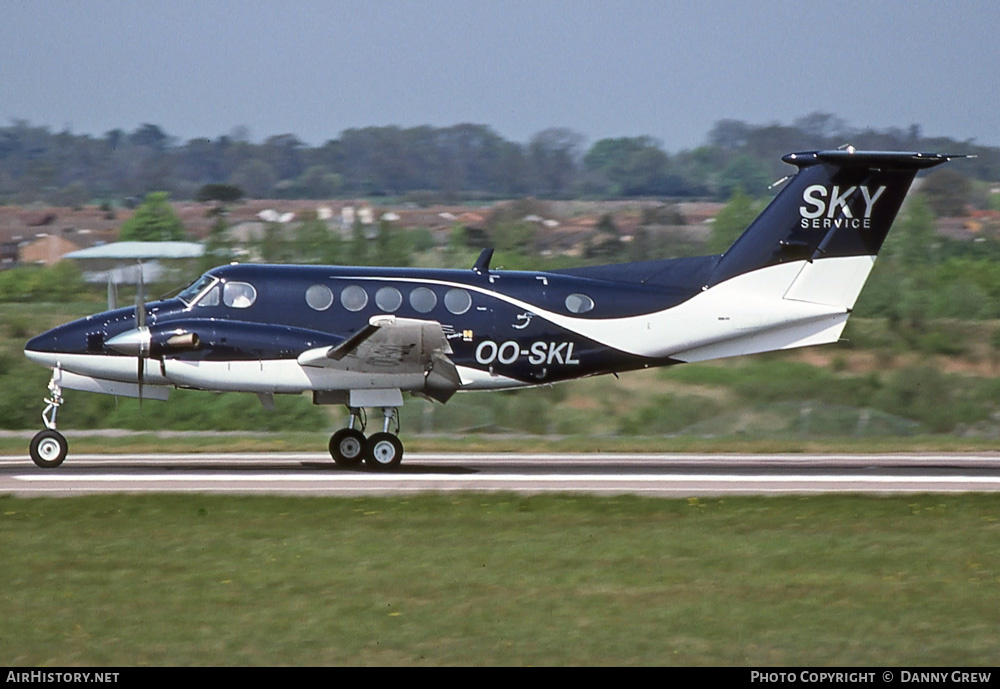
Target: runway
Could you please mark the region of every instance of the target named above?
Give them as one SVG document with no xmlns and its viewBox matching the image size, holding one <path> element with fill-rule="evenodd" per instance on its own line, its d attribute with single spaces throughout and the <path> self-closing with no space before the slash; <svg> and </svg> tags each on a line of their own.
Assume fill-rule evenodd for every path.
<svg viewBox="0 0 1000 689">
<path fill-rule="evenodd" d="M 890 494 L 980 492 L 1000 492 L 1000 454 L 725 454 L 472 454 L 415 453 L 407 455 L 399 471 L 387 473 L 340 469 L 325 453 L 236 453 L 224 454 L 71 455 L 59 469 L 40 470 L 26 457 L 0 457 L 0 493 L 22 496 L 67 496 L 104 493 L 200 493 L 380 496 L 459 491 L 538 493 L 555 492 L 608 495 L 627 494 L 676 497 L 840 493 Z"/>
</svg>

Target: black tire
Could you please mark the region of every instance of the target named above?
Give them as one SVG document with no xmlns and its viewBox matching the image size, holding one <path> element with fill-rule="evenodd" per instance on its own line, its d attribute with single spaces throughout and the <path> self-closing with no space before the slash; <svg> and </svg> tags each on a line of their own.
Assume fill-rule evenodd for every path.
<svg viewBox="0 0 1000 689">
<path fill-rule="evenodd" d="M 329 451 L 336 464 L 343 467 L 356 467 L 360 465 L 365 456 L 366 440 L 364 434 L 359 430 L 345 428 L 338 431 L 332 435 L 329 445 Z"/>
<path fill-rule="evenodd" d="M 395 435 L 385 432 L 378 432 L 369 437 L 366 444 L 365 461 L 367 466 L 372 469 L 381 471 L 395 468 L 400 465 L 403 455 L 403 445 Z"/>
<path fill-rule="evenodd" d="M 34 463 L 41 468 L 55 468 L 62 464 L 68 452 L 68 443 L 64 436 L 55 430 L 42 430 L 32 438 L 29 448 L 30 455 Z"/>
</svg>

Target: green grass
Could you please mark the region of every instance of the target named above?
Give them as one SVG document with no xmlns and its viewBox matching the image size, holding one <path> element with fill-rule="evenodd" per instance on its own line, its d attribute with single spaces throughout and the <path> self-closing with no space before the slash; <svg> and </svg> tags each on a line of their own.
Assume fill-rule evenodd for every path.
<svg viewBox="0 0 1000 689">
<path fill-rule="evenodd" d="M 389 499 L 335 499 L 189 496 L 87 497 L 68 500 L 0 498 L 0 539 L 4 544 L 0 598 L 0 665 L 283 665 L 318 664 L 385 665 L 992 665 L 1000 642 L 1000 611 L 994 603 L 1000 578 L 1000 508 L 994 496 L 820 497 L 696 499 L 683 500 L 462 494 Z"/>
</svg>

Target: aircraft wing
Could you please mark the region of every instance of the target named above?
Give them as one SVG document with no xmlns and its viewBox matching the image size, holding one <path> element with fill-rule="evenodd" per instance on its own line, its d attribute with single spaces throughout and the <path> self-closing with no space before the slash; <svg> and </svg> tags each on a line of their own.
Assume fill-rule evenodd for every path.
<svg viewBox="0 0 1000 689">
<path fill-rule="evenodd" d="M 355 372 L 408 375 L 421 372 L 425 377 L 425 393 L 444 402 L 462 384 L 459 375 L 449 356 L 453 352 L 439 322 L 395 317 L 391 315 L 373 316 L 367 326 L 337 345 L 312 348 L 299 355 L 298 363 L 303 366 L 332 368 Z"/>
</svg>

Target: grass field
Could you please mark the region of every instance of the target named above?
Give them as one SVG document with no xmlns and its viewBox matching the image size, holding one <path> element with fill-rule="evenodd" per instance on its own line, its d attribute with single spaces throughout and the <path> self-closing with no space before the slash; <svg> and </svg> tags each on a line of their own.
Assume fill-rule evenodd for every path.
<svg viewBox="0 0 1000 689">
<path fill-rule="evenodd" d="M 653 665 L 993 665 L 1000 642 L 1000 506 L 994 496 L 806 497 L 668 500 L 558 496 L 522 497 L 492 494 L 380 499 L 335 499 L 191 496 L 87 497 L 68 500 L 0 498 L 0 537 L 4 550 L 0 574 L 0 664 L 15 665 Z"/>
</svg>

